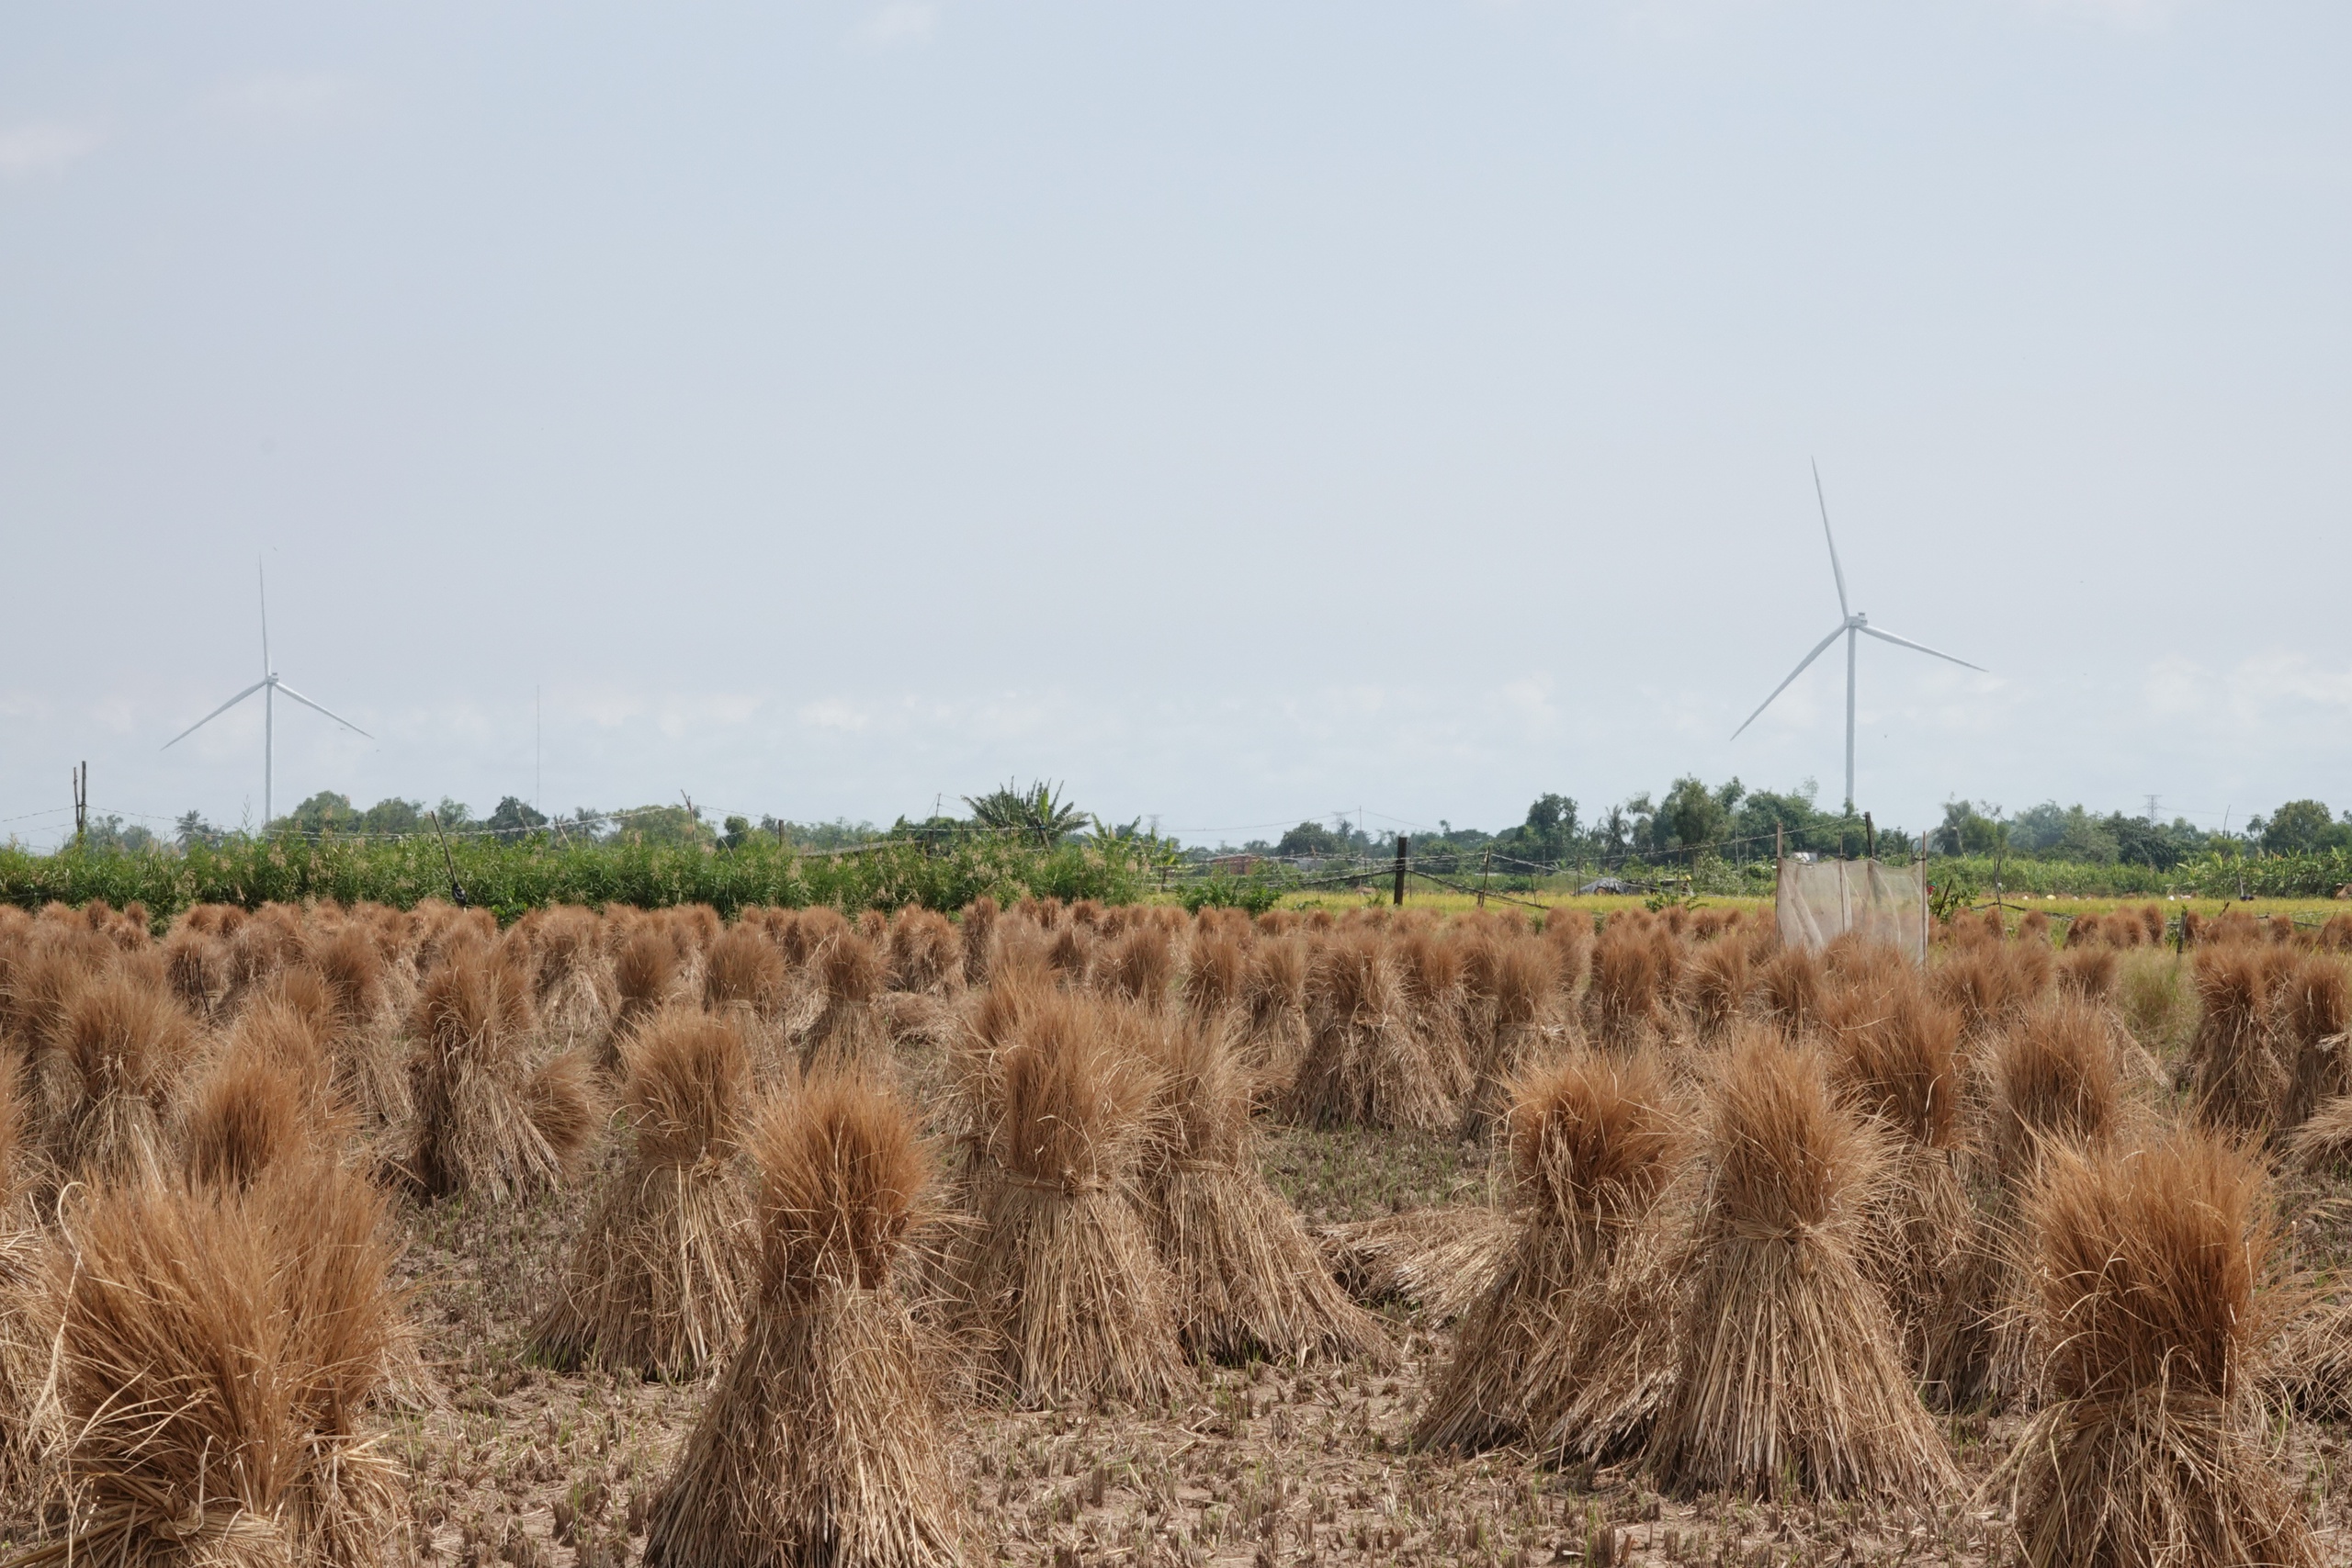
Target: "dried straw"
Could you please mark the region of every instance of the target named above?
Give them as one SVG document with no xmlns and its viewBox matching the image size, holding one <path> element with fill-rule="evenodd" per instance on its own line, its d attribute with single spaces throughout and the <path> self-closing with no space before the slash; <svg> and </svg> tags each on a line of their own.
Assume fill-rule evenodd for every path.
<svg viewBox="0 0 2352 1568">
<path fill-rule="evenodd" d="M 102 973 L 66 992 L 51 1011 L 43 1049 L 35 1060 L 43 1154 L 60 1181 L 151 1179 L 169 1168 L 168 1130 L 177 1116 L 179 1097 L 195 1055 L 195 1023 L 165 986 L 117 973 Z"/>
<path fill-rule="evenodd" d="M 1510 1124 L 1518 1224 L 1495 1281 L 1460 1324 L 1451 1359 L 1414 1431 L 1417 1448 L 1472 1450 L 1541 1433 L 1549 1447 L 1597 1454 L 1637 1442 L 1672 1373 L 1671 1314 L 1661 1311 L 1663 1273 L 1636 1265 L 1623 1280 L 1611 1278 L 1679 1165 L 1685 1144 L 1665 1072 L 1653 1057 L 1580 1054 L 1515 1081 Z M 1630 1247 L 1654 1260 L 1657 1248 Z"/>
<path fill-rule="evenodd" d="M 1162 1074 L 1161 1107 L 1153 1122 L 1159 1138 L 1147 1157 L 1143 1186 L 1159 1252 L 1167 1268 L 1175 1322 L 1183 1345 L 1197 1359 L 1236 1361 L 1260 1358 L 1300 1362 L 1316 1358 L 1384 1353 L 1388 1342 L 1377 1321 L 1355 1304 L 1337 1284 L 1295 1210 L 1268 1186 L 1258 1167 L 1256 1132 L 1250 1120 L 1253 1085 L 1225 1030 L 1174 1015 L 1138 1021 L 1136 1032 Z"/>
<path fill-rule="evenodd" d="M 1336 939 L 1319 955 L 1309 976 L 1311 1032 L 1284 1109 L 1293 1120 L 1313 1125 L 1347 1125 L 1432 1131 L 1453 1127 L 1463 1075 L 1460 1055 L 1416 1030 L 1400 969 L 1379 933 L 1363 931 Z"/>
<path fill-rule="evenodd" d="M 2214 1137 L 2183 1130 L 2140 1149 L 2052 1150 L 2025 1205 L 2032 1263 L 2033 1336 L 2046 1399 L 2007 1465 L 2023 1560 L 2041 1565 L 2301 1565 L 2321 1560 L 2298 1498 L 2275 1470 L 2256 1392 L 2276 1310 L 2266 1284 L 2281 1241 L 2258 1164 Z"/>
<path fill-rule="evenodd" d="M 735 1339 L 752 1292 L 754 1220 L 752 1193 L 738 1166 L 738 1140 L 752 1106 L 751 1054 L 732 1020 L 676 1007 L 649 1020 L 624 1046 L 627 1077 L 624 1103 L 633 1137 L 631 1160 L 605 1186 L 560 1278 L 556 1296 L 528 1333 L 534 1353 L 567 1371 L 589 1361 L 652 1377 L 684 1379 L 701 1373 Z"/>
<path fill-rule="evenodd" d="M 1414 1308 L 1434 1324 L 1456 1321 L 1489 1292 L 1508 1258 L 1517 1222 L 1504 1211 L 1482 1205 L 1437 1205 L 1404 1210 L 1388 1215 L 1325 1226 L 1317 1236 L 1337 1279 L 1359 1302 L 1396 1302 Z"/>
<path fill-rule="evenodd" d="M 567 1182 L 576 1175 L 599 1117 L 585 1063 L 574 1053 L 553 1057 L 534 1070 L 527 1060 L 531 1018 L 528 977 L 513 958 L 471 943 L 454 951 L 426 982 L 410 1021 L 416 1040 L 412 1066 L 416 1111 L 406 1172 L 422 1191 L 435 1196 L 462 1191 L 500 1203 Z"/>
<path fill-rule="evenodd" d="M 392 1255 L 382 1201 L 357 1178 L 328 1166 L 272 1174 L 243 1193 L 137 1183 L 97 1190 L 74 1206 L 43 1269 L 36 1329 L 54 1349 L 52 1430 L 59 1435 L 64 1524 L 55 1539 L 13 1560 L 19 1567 L 82 1560 L 158 1568 L 277 1568 L 294 1562 L 374 1568 L 399 1540 L 397 1467 L 361 1427 L 362 1409 L 379 1388 L 400 1329 L 386 1281 Z"/>
<path fill-rule="evenodd" d="M 1894 1346 L 1885 1298 L 1860 1269 L 1858 1246 L 1884 1164 L 1875 1137 L 1834 1099 L 1819 1061 L 1761 1032 L 1736 1043 L 1713 1098 L 1705 1198 L 1690 1242 L 1677 1382 L 1657 1416 L 1649 1455 L 1664 1483 L 1681 1490 L 1725 1488 L 1772 1495 L 1792 1492 L 1817 1496 L 1883 1495 L 1922 1502 L 1941 1495 L 1955 1480 L 1951 1460 Z"/>
<path fill-rule="evenodd" d="M 714 1568 L 858 1568 L 960 1562 L 958 1491 L 942 1427 L 932 1359 L 893 1279 L 922 1202 L 928 1166 L 909 1114 L 888 1091 L 859 1078 L 823 1078 L 771 1103 L 750 1139 L 761 1176 L 758 1303 L 743 1338 L 684 1447 L 651 1514 L 644 1562 Z"/>
<path fill-rule="evenodd" d="M 1140 1165 L 1155 1136 L 1148 1114 L 1161 1091 L 1160 1071 L 1122 1035 L 1118 1017 L 1092 996 L 1057 990 L 1039 994 L 1010 1021 L 1012 1043 L 967 1065 L 967 1117 L 980 1137 L 972 1179 L 975 1224 L 959 1241 L 951 1266 L 962 1314 L 985 1352 L 985 1379 L 1027 1405 L 1107 1399 L 1157 1404 L 1173 1390 L 1181 1357 L 1166 1273 L 1149 1237 L 1140 1209 Z"/>
</svg>

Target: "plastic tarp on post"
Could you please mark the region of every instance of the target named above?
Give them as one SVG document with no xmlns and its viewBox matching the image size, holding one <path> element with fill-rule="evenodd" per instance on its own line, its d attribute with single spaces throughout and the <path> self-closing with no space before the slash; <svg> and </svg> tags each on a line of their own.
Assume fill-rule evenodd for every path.
<svg viewBox="0 0 2352 1568">
<path fill-rule="evenodd" d="M 1782 858 L 1778 864 L 1776 908 L 1778 931 L 1783 945 L 1816 951 L 1848 931 L 1859 932 L 1866 940 L 1892 944 L 1924 964 L 1928 931 L 1928 907 L 1923 863 L 1890 867 L 1875 861 L 1829 860 L 1807 863 Z"/>
</svg>

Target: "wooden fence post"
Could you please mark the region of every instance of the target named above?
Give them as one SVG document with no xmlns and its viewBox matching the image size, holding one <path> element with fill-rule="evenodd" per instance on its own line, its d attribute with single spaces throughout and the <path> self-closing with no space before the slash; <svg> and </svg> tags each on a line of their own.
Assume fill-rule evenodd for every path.
<svg viewBox="0 0 2352 1568">
<path fill-rule="evenodd" d="M 1400 908 L 1404 903 L 1409 837 L 1401 833 L 1397 836 L 1394 874 L 1393 905 Z"/>
</svg>

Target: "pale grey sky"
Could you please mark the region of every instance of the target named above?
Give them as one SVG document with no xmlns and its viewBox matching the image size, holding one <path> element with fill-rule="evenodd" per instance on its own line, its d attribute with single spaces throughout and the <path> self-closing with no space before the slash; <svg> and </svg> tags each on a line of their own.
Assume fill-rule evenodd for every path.
<svg viewBox="0 0 2352 1568">
<path fill-rule="evenodd" d="M 1843 669 L 1826 657 L 1736 743 L 1729 732 L 1837 617 L 1807 465 L 1819 460 L 1856 604 L 1881 625 L 1989 667 L 1982 677 L 1878 644 L 1861 656 L 1861 804 L 1922 824 L 1949 795 L 2222 816 L 2309 794 L 2352 807 L 2352 12 L 2340 5 L 2089 0 L 1108 6 L 894 2 L 775 6 L 0 6 L 0 537 L 11 585 L 0 690 L 0 833 L 54 842 L 73 761 L 87 758 L 99 811 L 259 815 L 260 714 L 243 711 L 167 753 L 162 742 L 259 673 L 254 561 L 267 558 L 279 672 L 377 739 L 280 709 L 277 798 L 530 795 L 538 688 L 548 807 L 675 798 L 731 811 L 888 818 L 1015 775 L 1062 778 L 1082 805 L 1209 837 L 1362 805 L 1373 824 L 1513 821 L 1545 789 L 1598 805 L 1687 772 L 1838 793 Z"/>
</svg>

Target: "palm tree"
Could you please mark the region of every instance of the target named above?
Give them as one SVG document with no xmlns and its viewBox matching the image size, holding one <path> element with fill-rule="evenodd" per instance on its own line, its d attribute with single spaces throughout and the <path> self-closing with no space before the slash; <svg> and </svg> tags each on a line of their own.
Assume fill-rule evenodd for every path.
<svg viewBox="0 0 2352 1568">
<path fill-rule="evenodd" d="M 1087 819 L 1085 814 L 1061 797 L 1059 785 L 1039 781 L 1024 791 L 1012 782 L 980 797 L 963 797 L 976 825 L 984 829 L 1034 834 L 1041 847 L 1048 847 L 1079 829 Z"/>
</svg>

